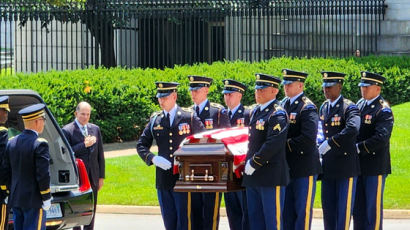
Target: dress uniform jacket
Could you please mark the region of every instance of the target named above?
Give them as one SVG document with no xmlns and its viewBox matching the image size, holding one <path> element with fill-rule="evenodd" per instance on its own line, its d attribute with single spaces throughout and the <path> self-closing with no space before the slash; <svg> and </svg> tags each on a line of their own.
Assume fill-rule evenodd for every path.
<svg viewBox="0 0 410 230">
<path fill-rule="evenodd" d="M 211 103 L 208 101 L 203 109 L 198 116 L 204 125 L 206 130 L 207 129 L 216 129 L 230 127 L 230 121 L 227 112 L 223 106 L 216 103 Z M 194 107 L 191 108 L 194 109 Z"/>
<path fill-rule="evenodd" d="M 303 93 L 288 107 L 290 98 L 285 98 L 282 102 L 282 106 L 288 114 L 290 123 L 287 137 L 286 150 L 287 161 L 290 169 L 290 174 L 291 178 L 297 178 L 304 177 L 321 173 L 321 168 L 318 150 L 316 146 L 316 142 L 318 122 L 318 113 L 317 108 Z"/>
<path fill-rule="evenodd" d="M 5 153 L 6 147 L 8 140 L 8 130 L 6 127 L 2 126 L 0 126 L 0 167 L 2 164 L 3 158 L 5 157 Z M 4 185 L 0 180 L 0 203 L 2 203 L 4 199 L 7 195 L 7 188 L 8 190 L 4 180 Z"/>
<path fill-rule="evenodd" d="M 243 186 L 250 187 L 262 187 L 285 186 L 289 183 L 289 171 L 286 159 L 286 152 L 285 147 L 288 129 L 288 119 L 285 110 L 279 105 L 276 99 L 261 112 L 259 106 L 255 107 L 252 114 L 249 126 L 249 146 L 246 160 L 250 160 L 251 166 L 257 170 L 251 175 L 243 174 Z"/>
<path fill-rule="evenodd" d="M 361 168 L 361 174 L 367 176 L 372 176 L 391 173 L 390 152 L 390 145 L 389 141 L 393 126 L 394 121 L 393 114 L 389 106 L 381 96 L 377 98 L 368 106 L 363 98 L 357 104 L 361 112 L 361 126 L 359 134 L 357 138 L 358 142 L 358 146 L 360 151 L 359 155 Z"/>
<path fill-rule="evenodd" d="M 250 110 L 246 109 L 245 108 L 241 103 L 237 110 L 234 114 L 232 118 L 230 119 L 230 123 L 231 127 L 241 127 L 248 126 L 250 119 L 250 114 L 251 116 Z"/>
<path fill-rule="evenodd" d="M 1 178 L 5 178 L 10 186 L 10 194 L 8 202 L 8 205 L 13 208 L 15 207 L 28 209 L 33 208 L 41 208 L 44 200 L 51 199 L 50 186 L 49 162 L 50 158 L 48 144 L 46 140 L 42 138 L 38 138 L 37 134 L 31 130 L 24 130 L 21 134 L 16 136 L 10 140 L 7 146 L 2 170 L 1 171 Z"/>
<path fill-rule="evenodd" d="M 95 144 L 89 147 L 85 147 L 84 140 L 85 137 L 75 121 L 63 126 L 63 132 L 74 152 L 76 157 L 82 159 L 87 169 L 88 174 L 90 177 L 90 181 L 95 189 L 99 187 L 99 178 L 105 178 L 105 161 L 103 147 L 103 142 L 100 129 L 98 126 L 91 123 L 87 124 L 88 135 L 95 136 L 97 140 Z"/>
<path fill-rule="evenodd" d="M 323 178 L 336 179 L 358 176 L 360 172 L 360 168 L 356 145 L 355 145 L 360 125 L 360 113 L 357 106 L 352 102 L 342 96 L 338 101 L 333 108 L 327 109 L 330 105 L 329 101 L 325 101 L 322 105 L 320 111 L 320 119 L 322 123 L 323 131 L 324 136 L 331 148 L 323 157 L 322 164 L 323 174 Z"/>
<path fill-rule="evenodd" d="M 139 155 L 147 165 L 152 165 L 152 159 L 155 155 L 149 151 L 154 138 L 158 146 L 158 155 L 163 157 L 173 164 L 174 160 L 173 154 L 178 148 L 180 144 L 187 136 L 203 131 L 204 127 L 198 117 L 196 117 L 194 113 L 186 110 L 178 106 L 171 128 L 169 125 L 163 112 L 157 113 L 152 116 L 149 123 L 147 125 L 137 143 L 137 150 Z M 172 190 L 179 175 L 173 175 L 172 167 L 168 170 L 163 170 L 156 167 L 156 189 Z"/>
</svg>

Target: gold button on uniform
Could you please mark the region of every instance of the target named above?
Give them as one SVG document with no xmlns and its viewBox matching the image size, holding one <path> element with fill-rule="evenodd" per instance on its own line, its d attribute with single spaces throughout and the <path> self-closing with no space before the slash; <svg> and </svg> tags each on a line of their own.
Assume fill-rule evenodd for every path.
<svg viewBox="0 0 410 230">
<path fill-rule="evenodd" d="M 347 155 L 346 151 L 344 154 L 345 155 Z"/>
<path fill-rule="evenodd" d="M 325 125 L 326 126 L 328 126 L 327 122 Z"/>
<path fill-rule="evenodd" d="M 173 156 L 173 154 L 170 154 L 171 159 Z"/>
<path fill-rule="evenodd" d="M 325 133 L 328 133 L 328 130 L 326 130 Z"/>
<path fill-rule="evenodd" d="M 169 139 L 169 143 L 172 143 L 174 141 L 170 140 Z"/>
<path fill-rule="evenodd" d="M 169 150 L 173 150 L 173 148 L 171 147 L 169 147 Z"/>
<path fill-rule="evenodd" d="M 303 154 L 303 151 L 301 151 L 301 154 Z"/>
<path fill-rule="evenodd" d="M 172 136 L 172 133 L 169 133 L 169 136 Z"/>
</svg>

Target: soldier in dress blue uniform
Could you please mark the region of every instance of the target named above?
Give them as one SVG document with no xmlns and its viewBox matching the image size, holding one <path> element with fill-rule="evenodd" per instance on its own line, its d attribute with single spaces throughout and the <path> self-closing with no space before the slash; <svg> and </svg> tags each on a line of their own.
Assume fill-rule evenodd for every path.
<svg viewBox="0 0 410 230">
<path fill-rule="evenodd" d="M 322 204 L 324 224 L 325 230 L 332 229 L 349 229 L 351 215 L 353 210 L 357 178 L 360 172 L 360 168 L 358 156 L 355 144 L 360 125 L 360 113 L 357 106 L 352 102 L 341 95 L 342 86 L 345 74 L 334 72 L 322 72 L 323 78 L 323 88 L 324 94 L 327 99 L 322 105 L 319 111 L 320 121 L 322 125 L 323 132 L 325 139 L 319 147 L 319 153 L 322 157 L 322 170 L 323 170 L 321 191 L 322 195 Z"/>
<path fill-rule="evenodd" d="M 181 142 L 188 136 L 204 130 L 203 125 L 198 117 L 192 111 L 180 107 L 176 104 L 178 83 L 170 82 L 156 82 L 158 102 L 163 111 L 154 113 L 139 139 L 136 147 L 139 155 L 145 163 L 149 166 L 153 164 L 156 166 L 156 185 L 158 198 L 165 227 L 168 230 L 181 230 L 192 229 L 190 221 L 187 217 L 188 207 L 188 193 L 174 192 L 173 189 L 178 178 L 178 175 L 174 175 L 172 168 L 174 161 L 174 153 L 178 148 Z M 154 154 L 150 151 L 154 138 L 158 146 L 158 155 Z"/>
<path fill-rule="evenodd" d="M 230 123 L 227 111 L 225 110 L 223 106 L 216 103 L 210 103 L 207 98 L 209 92 L 209 88 L 213 80 L 214 79 L 202 76 L 188 76 L 189 82 L 189 88 L 194 105 L 192 108 L 201 120 L 207 130 L 217 129 L 221 128 L 230 127 Z M 191 218 L 192 216 L 193 229 L 200 230 L 217 229 L 219 224 L 219 210 L 222 194 L 218 192 L 214 193 L 206 192 L 208 193 L 191 193 L 192 203 L 192 211 Z"/>
<path fill-rule="evenodd" d="M 249 125 L 250 115 L 250 110 L 245 108 L 241 103 L 242 97 L 247 87 L 243 83 L 233 80 L 228 79 L 223 81 L 224 85 L 223 91 L 225 103 L 228 108 L 228 115 L 230 119 L 231 127 L 244 127 Z M 246 194 L 245 190 L 241 191 L 224 193 L 224 197 L 229 224 L 231 230 L 244 230 L 249 229 L 249 224 L 246 199 Z"/>
<path fill-rule="evenodd" d="M 20 134 L 9 140 L 6 151 L 0 174 L 3 184 L 9 185 L 10 189 L 10 195 L 8 201 L 8 205 L 13 209 L 14 230 L 46 229 L 46 211 L 50 208 L 51 204 L 50 182 L 49 163 L 50 157 L 48 144 L 46 140 L 37 136 L 43 132 L 45 121 L 45 115 L 44 104 L 36 104 L 27 107 L 19 111 L 24 123 L 25 130 Z"/>
<path fill-rule="evenodd" d="M 321 173 L 321 168 L 318 150 L 316 144 L 318 121 L 319 118 L 317 108 L 313 102 L 304 95 L 304 83 L 308 75 L 307 73 L 286 69 L 282 70 L 283 76 L 283 84 L 286 97 L 282 100 L 281 105 L 288 114 L 290 123 L 287 137 L 286 150 L 286 156 L 290 171 L 290 176 L 291 180 L 289 184 L 286 188 L 285 202 L 283 214 L 285 230 L 304 229 L 310 229 L 312 217 L 312 213 L 316 187 L 317 174 Z"/>
<path fill-rule="evenodd" d="M 9 97 L 7 96 L 4 96 L 0 97 L 0 165 L 1 167 L 3 157 L 4 157 L 6 147 L 8 140 L 8 130 L 5 126 L 6 121 L 7 123 L 8 115 L 9 111 L 10 113 L 9 104 Z M 6 184 L 1 184 L 0 187 L 0 203 L 1 207 L 0 226 L 0 230 L 6 230 L 8 229 L 8 225 L 9 207 L 7 206 L 7 202 L 9 191 Z"/>
<path fill-rule="evenodd" d="M 285 194 L 285 187 L 289 181 L 289 169 L 286 160 L 286 146 L 287 134 L 289 125 L 286 111 L 280 106 L 276 96 L 279 91 L 280 79 L 276 77 L 263 74 L 256 74 L 255 99 L 259 105 L 253 110 L 249 126 L 249 145 L 248 152 L 246 157 L 245 172 L 243 179 L 243 184 L 246 188 L 249 221 L 250 229 L 261 230 L 265 230 L 282 229 L 282 216 Z"/>
<path fill-rule="evenodd" d="M 357 104 L 361 112 L 361 124 L 359 133 L 356 144 L 359 153 L 361 172 L 361 176 L 358 177 L 355 204 L 353 216 L 354 222 L 354 229 L 359 230 L 382 229 L 383 219 L 383 194 L 386 176 L 391 173 L 390 152 L 390 139 L 394 121 L 393 114 L 387 102 L 380 96 L 381 88 L 386 78 L 378 74 L 367 72 L 361 72 L 361 81 L 359 84 L 361 91 L 362 97 Z"/>
</svg>

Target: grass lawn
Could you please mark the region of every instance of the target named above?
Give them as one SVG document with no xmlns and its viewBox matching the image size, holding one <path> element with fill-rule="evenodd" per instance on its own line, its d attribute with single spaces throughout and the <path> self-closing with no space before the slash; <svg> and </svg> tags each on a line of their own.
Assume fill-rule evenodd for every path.
<svg viewBox="0 0 410 230">
<path fill-rule="evenodd" d="M 143 161 L 137 155 L 124 157 L 112 158 L 106 160 L 106 177 L 105 184 L 99 195 L 99 204 L 147 205 L 158 205 L 155 187 L 155 167 L 147 167 Z M 410 146 L 408 141 L 410 140 L 410 102 L 392 107 L 395 118 L 395 123 L 391 140 L 391 152 L 392 174 L 387 177 L 386 181 L 384 197 L 384 208 L 393 209 L 410 209 Z M 320 202 L 320 182 L 318 182 L 315 200 L 315 207 L 321 207 Z"/>
</svg>

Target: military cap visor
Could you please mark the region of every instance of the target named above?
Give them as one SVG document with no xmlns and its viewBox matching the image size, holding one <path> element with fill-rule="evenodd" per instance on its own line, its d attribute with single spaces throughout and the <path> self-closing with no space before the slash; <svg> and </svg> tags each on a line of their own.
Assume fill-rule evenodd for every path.
<svg viewBox="0 0 410 230">
<path fill-rule="evenodd" d="M 177 92 L 177 88 L 179 84 L 180 83 L 172 82 L 156 82 L 157 92 L 156 97 L 159 98 L 166 97 L 170 95 L 171 93 L 176 92 Z"/>
<path fill-rule="evenodd" d="M 287 69 L 283 69 L 282 72 L 283 76 L 283 80 L 281 84 L 284 85 L 290 84 L 294 82 L 305 82 L 306 79 L 308 75 L 307 73 L 291 70 Z"/>
<path fill-rule="evenodd" d="M 225 94 L 231 93 L 238 92 L 243 94 L 245 91 L 247 87 L 239 81 L 226 79 L 227 80 L 223 80 L 224 85 L 224 89 L 223 89 L 222 93 Z"/>
<path fill-rule="evenodd" d="M 0 108 L 5 110 L 9 112 L 10 112 L 9 103 L 9 97 L 7 96 L 3 96 L 1 97 L 0 98 Z"/>
<path fill-rule="evenodd" d="M 362 73 L 361 71 L 361 80 L 359 84 L 357 85 L 360 87 L 365 87 L 369 86 L 374 85 L 382 86 L 385 80 L 386 79 L 382 76 L 378 74 L 363 71 Z"/>
<path fill-rule="evenodd" d="M 202 76 L 188 76 L 189 82 L 190 80 L 189 85 L 190 86 L 189 89 L 190 91 L 194 91 L 199 89 L 203 87 L 210 87 L 211 84 L 213 80 L 214 79 Z"/>
<path fill-rule="evenodd" d="M 269 87 L 271 87 L 278 88 L 281 82 L 281 81 L 279 78 L 272 76 L 264 74 L 255 74 L 256 78 L 255 89 L 263 89 Z"/>
<path fill-rule="evenodd" d="M 323 82 L 322 87 L 331 87 L 337 84 L 343 84 L 345 75 L 344 73 L 334 72 L 321 72 L 321 73 L 323 77 Z"/>
<path fill-rule="evenodd" d="M 24 108 L 22 109 L 18 112 L 22 117 L 23 121 L 31 121 L 45 116 L 45 112 L 44 107 L 45 109 L 45 104 L 39 103 Z"/>
</svg>

